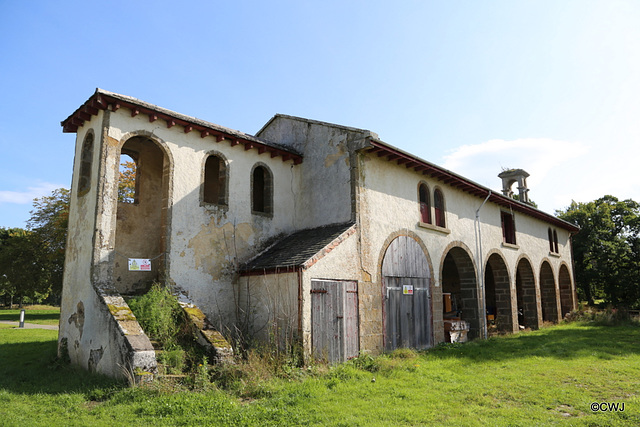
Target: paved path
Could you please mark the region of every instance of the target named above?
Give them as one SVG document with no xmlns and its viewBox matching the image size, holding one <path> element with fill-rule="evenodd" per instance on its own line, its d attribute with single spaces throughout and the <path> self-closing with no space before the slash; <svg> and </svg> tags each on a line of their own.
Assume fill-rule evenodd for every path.
<svg viewBox="0 0 640 427">
<path fill-rule="evenodd" d="M 24 323 L 24 328 L 27 329 L 35 329 L 33 328 L 41 329 L 58 330 L 58 325 L 45 325 L 29 323 Z M 0 323 L 14 325 L 17 329 L 19 326 L 19 322 L 13 321 L 0 321 Z"/>
</svg>

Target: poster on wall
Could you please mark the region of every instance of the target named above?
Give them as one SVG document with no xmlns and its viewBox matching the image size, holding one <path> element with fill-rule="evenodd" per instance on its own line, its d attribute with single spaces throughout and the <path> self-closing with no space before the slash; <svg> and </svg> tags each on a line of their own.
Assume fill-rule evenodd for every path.
<svg viewBox="0 0 640 427">
<path fill-rule="evenodd" d="M 411 285 L 403 285 L 403 294 L 406 295 L 413 295 L 413 286 Z"/>
<path fill-rule="evenodd" d="M 129 271 L 151 271 L 151 264 L 149 259 L 137 259 L 129 258 L 128 261 L 128 267 Z"/>
</svg>

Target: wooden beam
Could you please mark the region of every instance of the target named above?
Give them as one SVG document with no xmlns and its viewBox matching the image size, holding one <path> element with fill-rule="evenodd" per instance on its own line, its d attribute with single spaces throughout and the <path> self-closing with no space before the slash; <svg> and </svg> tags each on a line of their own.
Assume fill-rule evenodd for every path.
<svg viewBox="0 0 640 427">
<path fill-rule="evenodd" d="M 240 144 L 240 141 L 236 140 L 237 139 L 233 139 L 229 141 L 231 142 L 230 143 L 231 147 L 233 147 Z"/>
<path fill-rule="evenodd" d="M 249 150 L 253 148 L 254 148 L 254 144 L 249 142 L 248 142 L 246 143 L 245 143 L 244 147 L 245 151 Z"/>
<path fill-rule="evenodd" d="M 201 138 L 204 138 L 210 135 L 210 132 L 207 130 L 202 130 L 200 134 Z"/>
<path fill-rule="evenodd" d="M 258 146 L 258 153 L 259 155 L 264 153 L 266 151 L 266 147 L 262 145 Z"/>
<path fill-rule="evenodd" d="M 140 112 L 139 108 L 133 108 L 131 111 L 131 117 L 133 117 L 137 116 Z"/>
<path fill-rule="evenodd" d="M 158 118 L 157 114 L 153 113 L 149 113 L 148 115 L 149 119 L 149 123 L 150 121 L 151 123 L 158 119 Z"/>
<path fill-rule="evenodd" d="M 185 125 L 184 128 L 184 133 L 188 133 L 192 131 L 193 130 L 193 126 L 191 125 Z"/>
<path fill-rule="evenodd" d="M 167 128 L 169 128 L 173 127 L 176 123 L 173 119 L 169 118 L 168 118 L 166 119 L 165 119 L 167 124 Z"/>
</svg>

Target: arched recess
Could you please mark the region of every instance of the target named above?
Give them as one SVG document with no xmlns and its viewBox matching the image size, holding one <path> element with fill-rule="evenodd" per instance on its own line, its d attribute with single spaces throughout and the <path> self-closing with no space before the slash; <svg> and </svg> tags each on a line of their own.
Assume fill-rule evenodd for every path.
<svg viewBox="0 0 640 427">
<path fill-rule="evenodd" d="M 485 289 L 486 307 L 488 318 L 488 330 L 494 329 L 501 332 L 515 332 L 510 280 L 508 269 L 502 256 L 498 253 L 494 253 L 489 256 L 486 264 L 484 276 L 485 282 Z M 490 316 L 494 316 L 492 323 Z"/>
<path fill-rule="evenodd" d="M 384 311 L 383 320 L 384 324 L 385 350 L 391 350 L 403 347 L 410 347 L 420 349 L 432 346 L 433 338 L 430 285 L 431 279 L 431 273 L 426 255 L 418 242 L 409 236 L 402 235 L 395 238 L 386 249 L 381 270 L 384 301 Z"/>
<path fill-rule="evenodd" d="M 162 279 L 167 267 L 165 253 L 168 247 L 170 174 L 171 168 L 170 156 L 162 145 L 147 135 L 136 135 L 126 139 L 121 148 L 121 154 L 127 154 L 136 160 L 135 182 L 136 194 L 134 203 L 117 202 L 116 219 L 114 280 L 116 289 L 123 294 L 139 293 L 148 290 L 152 282 Z M 149 266 L 142 260 L 150 260 Z"/>
<path fill-rule="evenodd" d="M 91 189 L 91 181 L 94 146 L 94 133 L 92 129 L 89 129 L 84 139 L 81 151 L 80 164 L 77 193 L 78 197 L 84 196 Z"/>
<path fill-rule="evenodd" d="M 568 267 L 564 264 L 561 264 L 559 271 L 559 288 L 560 294 L 561 316 L 562 318 L 572 311 L 574 307 L 574 295 L 572 283 L 571 278 Z"/>
<path fill-rule="evenodd" d="M 516 276 L 516 294 L 518 314 L 518 323 L 520 327 L 527 327 L 533 329 L 539 328 L 538 302 L 536 293 L 535 278 L 531 264 L 527 258 L 521 258 L 517 265 Z"/>
<path fill-rule="evenodd" d="M 541 266 L 540 273 L 540 285 L 541 301 L 542 317 L 544 321 L 557 323 L 559 319 L 558 300 L 557 296 L 556 285 L 552 268 L 548 261 L 544 260 Z"/>
<path fill-rule="evenodd" d="M 481 324 L 480 319 L 478 293 L 476 270 L 472 258 L 467 250 L 459 246 L 453 246 L 446 254 L 443 260 L 441 269 L 442 285 L 442 293 L 451 295 L 452 311 L 444 314 L 445 319 L 453 317 L 466 321 L 469 325 L 468 337 L 471 339 L 479 337 Z"/>
</svg>

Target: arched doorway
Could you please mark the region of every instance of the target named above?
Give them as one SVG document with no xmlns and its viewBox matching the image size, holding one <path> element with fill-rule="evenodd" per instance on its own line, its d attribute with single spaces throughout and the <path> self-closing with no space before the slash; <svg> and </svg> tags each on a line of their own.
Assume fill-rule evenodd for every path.
<svg viewBox="0 0 640 427">
<path fill-rule="evenodd" d="M 518 323 L 520 327 L 535 329 L 539 328 L 539 319 L 537 305 L 537 298 L 535 286 L 535 277 L 530 262 L 523 257 L 518 263 L 516 274 L 516 289 L 517 297 Z"/>
<path fill-rule="evenodd" d="M 117 290 L 124 295 L 147 291 L 152 282 L 162 279 L 166 268 L 167 233 L 169 189 L 169 157 L 156 142 L 145 136 L 134 136 L 126 141 L 121 149 L 116 220 L 115 247 L 114 284 Z"/>
<path fill-rule="evenodd" d="M 558 304 L 555 280 L 551 266 L 546 260 L 542 264 L 540 272 L 540 281 L 541 301 L 542 315 L 543 321 L 557 323 L 559 319 L 558 314 Z"/>
<path fill-rule="evenodd" d="M 430 285 L 431 274 L 427 259 L 421 246 L 412 238 L 408 236 L 399 236 L 393 240 L 386 250 L 382 264 L 382 280 L 384 301 L 385 349 L 390 350 L 403 347 L 410 347 L 420 349 L 430 347 L 432 343 L 432 323 Z"/>
<path fill-rule="evenodd" d="M 442 290 L 443 294 L 449 294 L 451 299 L 451 313 L 444 312 L 445 318 L 453 316 L 454 317 L 466 321 L 469 325 L 468 337 L 471 339 L 479 337 L 481 328 L 476 273 L 472 260 L 468 253 L 461 247 L 452 247 L 444 258 L 442 269 Z"/>
<path fill-rule="evenodd" d="M 568 268 L 565 264 L 561 264 L 559 272 L 559 288 L 560 292 L 561 312 L 561 316 L 562 318 L 572 311 L 574 307 L 574 293 L 572 290 L 572 284 L 571 279 Z"/>
<path fill-rule="evenodd" d="M 510 280 L 508 270 L 504 259 L 496 253 L 493 253 L 487 261 L 485 271 L 485 289 L 486 307 L 489 331 L 494 330 L 501 332 L 514 332 L 514 324 Z"/>
</svg>

